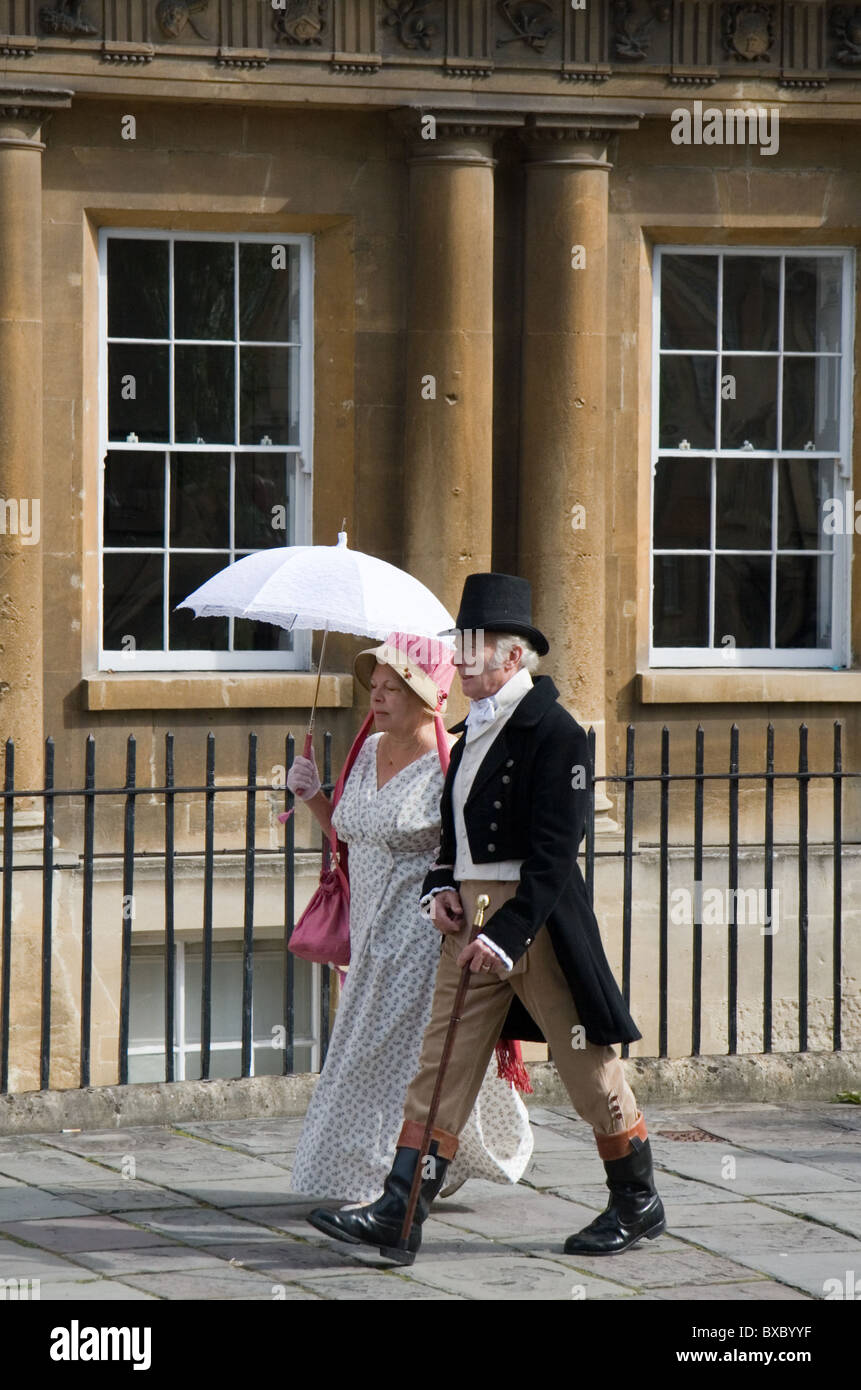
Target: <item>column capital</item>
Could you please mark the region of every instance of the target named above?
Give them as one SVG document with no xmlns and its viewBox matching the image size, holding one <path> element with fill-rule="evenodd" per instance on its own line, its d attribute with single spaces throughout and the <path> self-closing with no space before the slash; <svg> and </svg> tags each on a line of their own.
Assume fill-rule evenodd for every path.
<svg viewBox="0 0 861 1390">
<path fill-rule="evenodd" d="M 613 167 L 606 157 L 608 144 L 613 135 L 620 131 L 639 127 L 640 114 L 619 110 L 590 108 L 586 111 L 564 115 L 542 113 L 529 115 L 520 134 L 527 147 L 527 167 L 539 167 L 547 165 L 576 165 L 608 170 Z"/>
<path fill-rule="evenodd" d="M 70 108 L 74 94 L 71 90 L 0 85 L 0 148 L 27 148 L 42 151 L 45 147 L 40 138 L 42 126 L 54 111 Z"/>
<path fill-rule="evenodd" d="M 432 162 L 494 166 L 493 147 L 496 140 L 510 130 L 523 128 L 524 117 L 516 113 L 466 109 L 452 109 L 421 106 L 401 108 L 391 114 L 392 123 L 407 142 L 409 163 Z"/>
</svg>

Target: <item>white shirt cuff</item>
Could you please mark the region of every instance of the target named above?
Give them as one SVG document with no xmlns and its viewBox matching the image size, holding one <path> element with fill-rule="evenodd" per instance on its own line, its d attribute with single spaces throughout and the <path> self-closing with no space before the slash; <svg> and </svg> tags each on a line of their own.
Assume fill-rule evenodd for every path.
<svg viewBox="0 0 861 1390">
<path fill-rule="evenodd" d="M 477 936 L 477 940 L 490 949 L 499 957 L 504 964 L 507 970 L 511 970 L 514 966 L 512 961 L 499 945 L 489 939 L 485 934 L 482 933 Z"/>
</svg>

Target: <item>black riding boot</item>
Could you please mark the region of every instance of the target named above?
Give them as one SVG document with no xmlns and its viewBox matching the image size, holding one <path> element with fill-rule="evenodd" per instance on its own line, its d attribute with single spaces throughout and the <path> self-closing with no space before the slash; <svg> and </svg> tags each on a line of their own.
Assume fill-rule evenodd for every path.
<svg viewBox="0 0 861 1390">
<path fill-rule="evenodd" d="M 448 1160 L 437 1158 L 437 1141 L 433 1141 L 423 1165 L 428 1175 L 422 1180 L 407 1249 L 401 1243 L 401 1231 L 408 1204 L 417 1159 L 420 1151 L 416 1148 L 398 1147 L 391 1171 L 385 1181 L 383 1194 L 375 1202 L 356 1210 L 334 1211 L 318 1208 L 311 1212 L 307 1219 L 316 1229 L 339 1240 L 378 1247 L 381 1254 L 401 1264 L 412 1265 L 421 1243 L 421 1227 L 444 1181 Z"/>
<path fill-rule="evenodd" d="M 604 1162 L 611 1199 L 606 1209 L 588 1227 L 566 1239 L 564 1250 L 565 1254 L 604 1255 L 619 1253 L 631 1247 L 642 1238 L 654 1239 L 666 1229 L 663 1206 L 654 1186 L 650 1141 L 633 1138 L 631 1142 L 633 1151 L 624 1157 Z"/>
</svg>

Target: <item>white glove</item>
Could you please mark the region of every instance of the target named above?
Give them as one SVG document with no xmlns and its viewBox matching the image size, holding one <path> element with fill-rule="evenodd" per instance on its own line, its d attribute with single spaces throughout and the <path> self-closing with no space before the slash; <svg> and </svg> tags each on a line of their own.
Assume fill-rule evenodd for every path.
<svg viewBox="0 0 861 1390">
<path fill-rule="evenodd" d="M 311 759 L 300 756 L 295 757 L 294 761 L 287 775 L 286 784 L 289 790 L 300 799 L 304 801 L 313 798 L 321 789 L 321 783 L 316 765 L 312 755 Z"/>
</svg>

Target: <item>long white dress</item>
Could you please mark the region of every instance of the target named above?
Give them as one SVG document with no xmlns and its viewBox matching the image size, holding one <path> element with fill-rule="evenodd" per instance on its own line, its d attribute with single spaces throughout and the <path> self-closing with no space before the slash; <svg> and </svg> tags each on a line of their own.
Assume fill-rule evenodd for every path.
<svg viewBox="0 0 861 1390">
<path fill-rule="evenodd" d="M 351 894 L 351 961 L 341 996 L 326 1061 L 310 1102 L 292 1170 L 292 1191 L 356 1202 L 371 1201 L 380 1194 L 394 1157 L 406 1090 L 417 1069 L 423 1034 L 429 1018 L 442 938 L 419 908 L 421 884 L 438 846 L 442 775 L 436 751 L 417 759 L 378 789 L 376 755 L 380 735 L 371 735 L 362 746 L 333 817 L 334 829 L 348 845 Z M 476 1176 L 504 1183 L 517 1183 L 529 1161 L 534 1143 L 527 1111 L 515 1089 L 497 1076 L 494 1055 L 475 1106 L 461 1135 L 458 1154 L 447 1173 L 447 1184 Z"/>
</svg>

